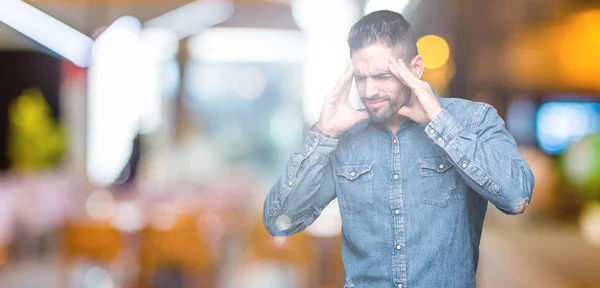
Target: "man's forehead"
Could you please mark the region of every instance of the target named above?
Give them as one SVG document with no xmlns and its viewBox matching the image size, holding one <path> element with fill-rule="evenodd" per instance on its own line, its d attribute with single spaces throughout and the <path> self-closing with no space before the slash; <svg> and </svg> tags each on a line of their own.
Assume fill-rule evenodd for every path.
<svg viewBox="0 0 600 288">
<path fill-rule="evenodd" d="M 368 76 L 372 76 L 377 74 L 381 74 L 390 73 L 389 69 L 387 64 L 383 65 L 369 65 L 361 66 L 355 65 L 354 68 L 354 75 Z"/>
<path fill-rule="evenodd" d="M 373 45 L 359 50 L 352 54 L 352 60 L 355 74 L 365 75 L 365 76 L 383 73 L 389 73 L 388 64 L 389 64 L 389 60 L 393 55 L 392 51 L 388 48 L 384 46 L 377 45 Z"/>
</svg>

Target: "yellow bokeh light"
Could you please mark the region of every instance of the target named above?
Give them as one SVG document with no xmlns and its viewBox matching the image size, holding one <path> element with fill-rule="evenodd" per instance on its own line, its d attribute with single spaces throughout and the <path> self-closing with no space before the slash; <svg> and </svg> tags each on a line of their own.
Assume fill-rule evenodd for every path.
<svg viewBox="0 0 600 288">
<path fill-rule="evenodd" d="M 448 61 L 450 53 L 448 44 L 444 39 L 436 35 L 427 35 L 422 37 L 418 40 L 416 44 L 418 49 L 419 54 L 423 59 L 425 68 L 430 69 L 436 69 L 444 65 Z"/>
</svg>

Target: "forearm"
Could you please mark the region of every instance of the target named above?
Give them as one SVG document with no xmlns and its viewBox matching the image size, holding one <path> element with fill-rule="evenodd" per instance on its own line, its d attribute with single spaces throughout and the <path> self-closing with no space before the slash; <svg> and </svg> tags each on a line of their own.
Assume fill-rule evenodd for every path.
<svg viewBox="0 0 600 288">
<path fill-rule="evenodd" d="M 469 131 L 456 123 L 453 117 L 445 110 L 441 111 L 426 128 L 426 132 L 433 141 L 445 150 L 466 182 L 476 191 L 505 213 L 510 214 L 519 214 L 523 212 L 529 203 L 534 183 L 533 175 L 528 165 L 522 158 L 512 137 L 504 128 L 504 123 L 491 107 L 486 105 L 477 111 L 473 117 L 473 129 Z"/>
<path fill-rule="evenodd" d="M 330 154 L 335 150 L 338 140 L 325 137 L 315 132 L 311 132 L 306 141 L 302 152 L 294 153 L 285 167 L 284 171 L 278 180 L 271 188 L 264 203 L 264 225 L 272 235 L 290 235 L 303 230 L 316 219 L 325 205 L 334 198 L 335 194 L 331 175 Z"/>
</svg>

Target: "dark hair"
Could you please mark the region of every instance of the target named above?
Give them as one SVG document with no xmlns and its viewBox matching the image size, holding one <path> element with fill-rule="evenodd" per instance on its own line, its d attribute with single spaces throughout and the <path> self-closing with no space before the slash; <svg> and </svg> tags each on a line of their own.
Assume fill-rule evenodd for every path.
<svg viewBox="0 0 600 288">
<path fill-rule="evenodd" d="M 350 57 L 354 51 L 375 44 L 382 44 L 386 45 L 396 53 L 400 57 L 407 62 L 411 61 L 417 54 L 417 50 L 416 43 L 413 36 L 411 27 L 407 20 L 399 13 L 387 10 L 381 10 L 367 14 L 352 26 L 347 39 L 350 51 Z"/>
</svg>

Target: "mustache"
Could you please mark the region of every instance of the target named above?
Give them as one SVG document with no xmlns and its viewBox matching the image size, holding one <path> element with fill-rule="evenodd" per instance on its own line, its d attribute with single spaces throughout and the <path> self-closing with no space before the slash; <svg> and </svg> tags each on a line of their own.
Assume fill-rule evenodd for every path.
<svg viewBox="0 0 600 288">
<path fill-rule="evenodd" d="M 361 98 L 363 102 L 375 102 L 383 100 L 391 101 L 391 97 L 390 97 L 387 95 L 378 94 L 370 98 L 367 98 L 363 96 Z"/>
</svg>

